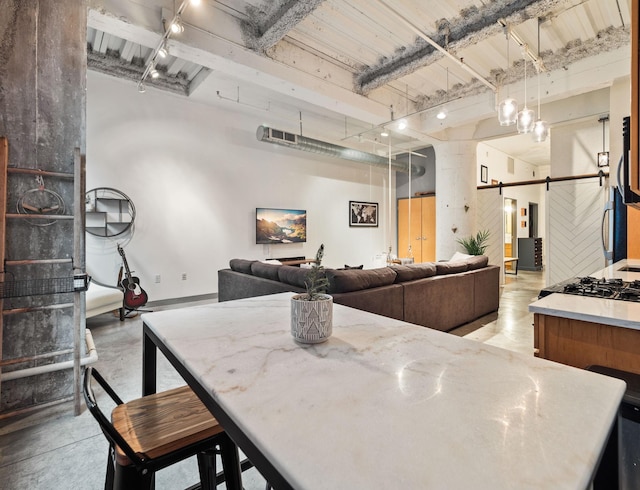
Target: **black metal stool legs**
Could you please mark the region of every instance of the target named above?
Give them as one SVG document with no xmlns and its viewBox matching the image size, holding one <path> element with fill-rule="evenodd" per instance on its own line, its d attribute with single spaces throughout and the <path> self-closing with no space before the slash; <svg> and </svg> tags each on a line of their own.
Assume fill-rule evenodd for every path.
<svg viewBox="0 0 640 490">
<path fill-rule="evenodd" d="M 199 452 L 197 456 L 200 477 L 200 481 L 202 490 L 215 490 L 217 485 L 216 478 L 216 456 L 218 452 L 214 450 Z"/>
<path fill-rule="evenodd" d="M 130 490 L 153 489 L 155 481 L 154 473 L 150 471 L 140 471 L 134 465 L 124 466 L 116 464 L 114 475 L 114 490 Z"/>
<path fill-rule="evenodd" d="M 242 485 L 241 470 L 238 449 L 226 433 L 222 437 L 220 443 L 220 451 L 227 490 L 242 490 Z"/>
</svg>

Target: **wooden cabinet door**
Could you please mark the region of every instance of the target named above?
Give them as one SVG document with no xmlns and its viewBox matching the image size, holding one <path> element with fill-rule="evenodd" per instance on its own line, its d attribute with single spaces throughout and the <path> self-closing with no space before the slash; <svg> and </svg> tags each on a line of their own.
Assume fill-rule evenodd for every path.
<svg viewBox="0 0 640 490">
<path fill-rule="evenodd" d="M 421 224 L 422 228 L 422 262 L 435 261 L 436 249 L 436 217 L 435 196 L 426 197 L 420 198 L 421 202 L 422 220 Z"/>
<path fill-rule="evenodd" d="M 407 257 L 409 244 L 411 245 L 415 263 L 431 261 L 435 261 L 435 196 L 429 196 L 420 198 L 404 199 L 398 199 L 398 257 Z M 409 206 L 411 206 L 411 222 L 409 227 Z"/>
<path fill-rule="evenodd" d="M 640 210 L 631 207 L 627 207 L 627 241 L 628 239 L 627 248 L 627 257 L 631 259 L 640 259 Z"/>
<path fill-rule="evenodd" d="M 421 262 L 422 253 L 421 226 L 422 215 L 421 208 L 421 204 L 417 198 L 410 199 L 398 199 L 398 257 L 407 257 L 409 245 L 411 245 L 415 262 Z M 411 222 L 409 227 L 409 212 L 411 206 Z"/>
</svg>

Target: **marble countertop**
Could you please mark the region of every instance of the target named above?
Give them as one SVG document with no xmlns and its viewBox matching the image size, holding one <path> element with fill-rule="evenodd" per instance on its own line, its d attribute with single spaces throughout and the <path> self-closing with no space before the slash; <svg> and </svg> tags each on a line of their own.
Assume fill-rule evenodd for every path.
<svg viewBox="0 0 640 490">
<path fill-rule="evenodd" d="M 365 489 L 377 488 L 584 489 L 589 485 L 626 386 L 619 380 L 343 306 L 335 304 L 333 335 L 325 344 L 297 345 L 290 335 L 290 292 L 215 304 L 144 314 L 143 321 L 226 414 L 295 489 L 334 488 Z"/>
<path fill-rule="evenodd" d="M 635 329 L 640 329 L 640 303 L 579 296 L 559 293 L 555 293 L 540 299 L 529 305 L 530 312 L 616 326 Z M 621 270 L 627 267 L 635 267 L 640 268 L 640 260 L 629 259 L 620 261 L 606 268 L 592 273 L 591 277 L 608 279 L 619 278 L 625 281 L 640 280 L 640 273 Z"/>
</svg>

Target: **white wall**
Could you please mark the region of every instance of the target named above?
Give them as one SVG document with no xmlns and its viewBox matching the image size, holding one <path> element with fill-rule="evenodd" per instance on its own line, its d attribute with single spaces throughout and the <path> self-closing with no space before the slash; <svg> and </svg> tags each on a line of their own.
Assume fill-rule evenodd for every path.
<svg viewBox="0 0 640 490">
<path fill-rule="evenodd" d="M 488 167 L 489 185 L 493 178 L 499 182 L 508 183 L 545 179 L 549 174 L 549 166 L 535 166 L 525 161 L 514 158 L 514 173 L 509 173 L 508 168 L 508 161 L 509 155 L 484 143 L 479 143 L 477 151 L 478 171 L 477 170 L 478 185 L 487 185 L 480 182 L 480 164 Z M 528 209 L 529 203 L 538 203 L 538 237 L 542 237 L 544 244 L 545 224 L 545 184 L 540 184 L 508 187 L 503 187 L 503 197 L 517 200 L 518 207 L 517 232 L 517 238 L 525 238 L 529 236 L 528 222 L 526 227 L 521 227 L 521 221 L 528 221 L 528 217 L 521 217 L 521 208 Z"/>
<path fill-rule="evenodd" d="M 301 255 L 312 258 L 321 242 L 325 244 L 325 266 L 335 266 L 363 264 L 371 268 L 375 256 L 396 242 L 395 211 L 388 213 L 388 203 L 395 200 L 395 175 L 390 186 L 387 170 L 290 149 L 257 141 L 255 133 L 260 123 L 283 127 L 275 114 L 224 101 L 215 101 L 219 106 L 197 104 L 184 97 L 171 95 L 148 88 L 146 93 L 139 95 L 134 84 L 89 71 L 87 85 L 87 188 L 112 187 L 121 190 L 134 200 L 137 211 L 135 230 L 130 240 L 101 238 L 87 235 L 87 268 L 100 282 L 115 283 L 121 261 L 116 249 L 116 241 L 124 246 L 129 264 L 149 295 L 150 301 L 217 293 L 217 271 L 228 266 L 229 259 L 236 257 L 257 259 Z M 308 235 L 306 244 L 274 245 L 255 245 L 255 207 L 307 209 Z M 379 228 L 349 228 L 348 200 L 379 202 Z M 161 275 L 161 283 L 154 283 L 155 275 Z M 188 280 L 180 279 L 185 272 Z"/>
<path fill-rule="evenodd" d="M 548 176 L 549 170 L 549 166 L 536 166 L 518 158 L 514 158 L 514 173 L 508 172 L 508 161 L 509 155 L 484 143 L 478 143 L 477 150 L 477 170 L 476 175 L 478 186 L 486 185 L 490 185 L 492 180 L 499 182 L 508 183 L 544 179 Z M 488 166 L 488 183 L 482 183 L 480 175 L 480 165 Z"/>
</svg>

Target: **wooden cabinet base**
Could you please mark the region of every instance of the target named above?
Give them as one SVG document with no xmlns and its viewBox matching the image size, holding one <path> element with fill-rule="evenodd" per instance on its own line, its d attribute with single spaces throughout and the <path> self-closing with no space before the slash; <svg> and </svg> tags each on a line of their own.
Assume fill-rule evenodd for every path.
<svg viewBox="0 0 640 490">
<path fill-rule="evenodd" d="M 534 340 L 535 356 L 580 368 L 585 368 L 590 365 L 599 365 L 640 374 L 640 330 L 594 323 L 539 314 L 534 314 Z"/>
</svg>

